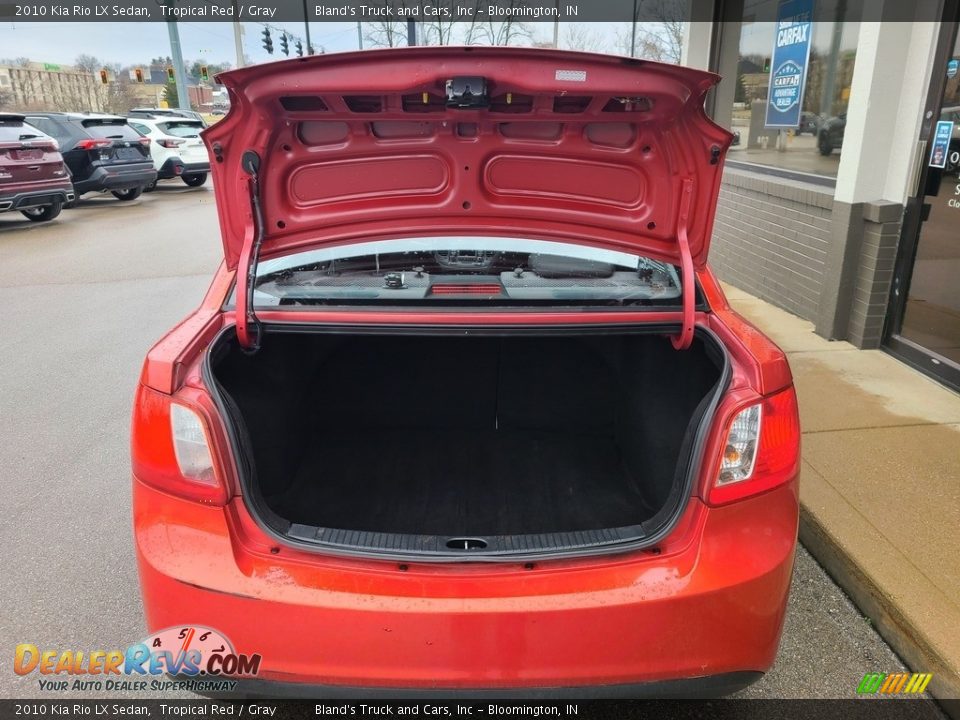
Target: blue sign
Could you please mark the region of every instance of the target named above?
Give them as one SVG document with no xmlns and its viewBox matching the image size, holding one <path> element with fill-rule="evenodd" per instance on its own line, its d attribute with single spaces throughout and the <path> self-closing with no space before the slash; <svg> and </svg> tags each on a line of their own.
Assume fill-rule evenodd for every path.
<svg viewBox="0 0 960 720">
<path fill-rule="evenodd" d="M 951 79 L 957 75 L 960 68 L 960 60 L 953 58 L 948 61 L 947 66 L 946 74 L 948 79 Z"/>
<path fill-rule="evenodd" d="M 933 140 L 929 162 L 930 167 L 945 169 L 949 152 L 949 147 L 952 135 L 954 123 L 950 121 L 938 121 Z"/>
<path fill-rule="evenodd" d="M 765 123 L 767 128 L 794 128 L 799 127 L 811 44 L 813 0 L 781 0 L 778 9 L 773 54 L 771 59 L 768 96 Z"/>
</svg>

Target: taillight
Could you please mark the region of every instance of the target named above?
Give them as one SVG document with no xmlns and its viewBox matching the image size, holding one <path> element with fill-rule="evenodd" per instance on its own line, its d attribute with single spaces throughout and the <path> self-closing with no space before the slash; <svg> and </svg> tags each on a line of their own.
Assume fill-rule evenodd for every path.
<svg viewBox="0 0 960 720">
<path fill-rule="evenodd" d="M 136 395 L 131 432 L 131 454 L 133 473 L 141 481 L 166 492 L 193 500 L 222 506 L 228 498 L 222 475 L 215 462 L 211 446 L 209 426 L 201 407 L 141 386 Z"/>
<path fill-rule="evenodd" d="M 78 141 L 77 147 L 84 150 L 89 150 L 105 148 L 112 146 L 112 141 L 108 139 L 100 139 L 88 138 Z"/>
<path fill-rule="evenodd" d="M 715 476 L 707 498 L 709 505 L 724 504 L 769 490 L 788 481 L 795 476 L 798 468 L 800 449 L 800 428 L 795 390 L 791 387 L 753 404 L 738 409 L 729 421 Z"/>
<path fill-rule="evenodd" d="M 161 138 L 156 141 L 159 145 L 165 148 L 175 148 L 183 144 L 186 141 L 181 140 Z M 147 144 L 149 144 L 149 139 L 144 137 L 144 140 L 147 140 Z"/>
</svg>

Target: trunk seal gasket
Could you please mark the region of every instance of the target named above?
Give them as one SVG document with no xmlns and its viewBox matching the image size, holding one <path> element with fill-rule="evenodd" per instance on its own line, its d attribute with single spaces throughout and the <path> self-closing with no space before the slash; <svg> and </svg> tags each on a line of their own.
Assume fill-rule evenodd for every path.
<svg viewBox="0 0 960 720">
<path fill-rule="evenodd" d="M 210 359 L 214 350 L 236 326 L 231 324 L 221 329 L 205 351 L 201 371 L 202 379 L 218 410 L 235 459 L 244 502 L 254 521 L 266 534 L 281 543 L 304 550 L 344 557 L 392 561 L 443 563 L 476 562 L 515 562 L 586 557 L 634 552 L 656 545 L 672 531 L 688 505 L 696 478 L 703 466 L 706 438 L 715 418 L 716 410 L 732 378 L 729 355 L 718 336 L 711 329 L 698 325 L 693 333 L 710 340 L 723 361 L 720 377 L 715 386 L 711 399 L 696 428 L 682 488 L 674 507 L 657 530 L 648 534 L 641 525 L 564 533 L 482 537 L 488 544 L 484 550 L 451 550 L 445 544 L 452 536 L 426 536 L 344 530 L 287 524 L 286 531 L 281 531 L 264 520 L 265 516 L 276 516 L 263 504 L 258 492 L 251 487 L 238 459 L 242 451 L 233 422 L 222 398 L 219 384 L 214 377 Z M 263 332 L 327 332 L 391 334 L 429 330 L 433 335 L 472 332 L 479 334 L 529 334 L 531 330 L 555 334 L 649 334 L 676 331 L 677 325 L 602 324 L 572 327 L 538 326 L 477 326 L 473 325 L 425 326 L 421 325 L 289 324 L 277 325 L 272 323 L 263 325 Z M 380 542 L 362 545 L 316 539 L 324 531 L 351 536 L 368 536 Z M 527 538 L 521 543 L 541 546 L 524 549 L 497 549 L 494 541 L 507 538 Z M 436 542 L 437 550 L 405 547 L 408 538 L 419 538 L 421 542 Z M 313 529 L 314 538 L 290 536 L 294 528 Z M 631 540 L 622 537 L 632 532 Z M 620 537 L 609 537 L 610 532 Z"/>
</svg>

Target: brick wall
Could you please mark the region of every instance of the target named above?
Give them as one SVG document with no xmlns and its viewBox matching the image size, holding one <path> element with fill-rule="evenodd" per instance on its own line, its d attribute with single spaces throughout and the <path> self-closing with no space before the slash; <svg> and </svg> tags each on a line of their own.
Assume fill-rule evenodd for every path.
<svg viewBox="0 0 960 720">
<path fill-rule="evenodd" d="M 880 343 L 900 237 L 903 209 L 901 205 L 887 202 L 865 204 L 863 214 L 863 235 L 854 282 L 854 290 L 847 330 L 847 339 L 857 347 L 866 348 L 877 348 Z"/>
<path fill-rule="evenodd" d="M 710 254 L 710 264 L 720 278 L 752 294 L 806 319 L 816 319 L 824 278 L 824 266 L 832 235 L 832 189 L 729 167 L 724 172 L 715 222 Z"/>
</svg>

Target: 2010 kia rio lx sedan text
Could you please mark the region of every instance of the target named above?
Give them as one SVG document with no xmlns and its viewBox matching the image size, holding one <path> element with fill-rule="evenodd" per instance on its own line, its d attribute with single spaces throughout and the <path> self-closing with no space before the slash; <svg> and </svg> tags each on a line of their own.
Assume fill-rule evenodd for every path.
<svg viewBox="0 0 960 720">
<path fill-rule="evenodd" d="M 389 693 L 630 695 L 728 693 L 758 678 L 774 661 L 784 618 L 797 533 L 799 425 L 791 374 L 782 351 L 730 309 L 706 260 L 723 160 L 731 135 L 705 117 L 702 100 L 719 78 L 701 71 L 616 57 L 542 50 L 468 47 L 387 50 L 317 56 L 236 70 L 219 76 L 231 95 L 231 112 L 202 135 L 209 150 L 225 257 L 201 306 L 155 345 L 146 358 L 132 416 L 134 535 L 149 631 L 191 623 L 217 629 L 242 653 L 260 653 L 259 673 L 240 686 L 267 693 Z"/>
</svg>

